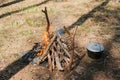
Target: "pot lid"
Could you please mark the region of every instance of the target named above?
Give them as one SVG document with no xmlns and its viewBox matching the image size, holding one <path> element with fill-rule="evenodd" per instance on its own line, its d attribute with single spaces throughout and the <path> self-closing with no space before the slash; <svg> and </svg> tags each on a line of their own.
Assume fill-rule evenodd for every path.
<svg viewBox="0 0 120 80">
<path fill-rule="evenodd" d="M 89 51 L 96 52 L 100 52 L 104 50 L 104 46 L 102 44 L 95 42 L 90 42 L 89 44 L 88 42 L 87 48 Z"/>
</svg>

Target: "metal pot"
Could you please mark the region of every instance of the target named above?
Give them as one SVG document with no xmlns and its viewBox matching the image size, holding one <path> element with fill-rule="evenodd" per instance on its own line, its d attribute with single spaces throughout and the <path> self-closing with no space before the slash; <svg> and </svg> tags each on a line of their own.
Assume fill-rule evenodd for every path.
<svg viewBox="0 0 120 80">
<path fill-rule="evenodd" d="M 102 54 L 104 50 L 104 46 L 102 44 L 95 42 L 90 42 L 92 43 L 88 43 L 87 48 L 87 52 L 88 56 L 94 59 L 100 59 Z"/>
</svg>

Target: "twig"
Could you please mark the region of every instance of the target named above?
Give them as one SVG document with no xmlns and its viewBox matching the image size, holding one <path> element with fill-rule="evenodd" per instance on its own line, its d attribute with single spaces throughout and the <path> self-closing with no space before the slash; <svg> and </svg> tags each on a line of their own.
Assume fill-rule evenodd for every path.
<svg viewBox="0 0 120 80">
<path fill-rule="evenodd" d="M 66 31 L 69 36 L 71 35 L 68 29 L 64 26 L 65 27 L 63 27 L 65 31 Z"/>
<path fill-rule="evenodd" d="M 41 11 L 45 14 L 47 22 L 47 27 L 46 31 L 49 32 L 50 28 L 50 23 L 47 11 L 47 7 L 44 8 L 46 9 Z"/>
<path fill-rule="evenodd" d="M 71 35 L 71 34 L 68 29 L 64 26 L 65 27 L 63 27 L 65 31 L 66 31 L 70 38 L 71 43 L 74 41 L 71 39 L 73 39 Z"/>
<path fill-rule="evenodd" d="M 69 67 L 69 71 L 71 69 L 73 60 L 74 53 L 74 49 L 75 43 L 74 45 L 75 41 L 74 43 L 75 39 L 76 32 L 78 28 L 78 25 L 75 29 L 72 42 L 72 46 L 73 52 L 71 54 L 70 62 Z"/>
</svg>

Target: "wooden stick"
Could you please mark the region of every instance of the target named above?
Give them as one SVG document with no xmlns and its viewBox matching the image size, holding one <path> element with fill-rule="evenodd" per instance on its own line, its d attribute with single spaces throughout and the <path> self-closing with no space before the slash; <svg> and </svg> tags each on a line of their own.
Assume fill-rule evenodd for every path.
<svg viewBox="0 0 120 80">
<path fill-rule="evenodd" d="M 74 53 L 79 56 L 81 55 L 75 50 L 74 49 Z"/>
<path fill-rule="evenodd" d="M 68 29 L 64 26 L 65 33 L 66 31 L 68 35 L 69 35 L 71 43 L 74 43 L 73 42 L 72 38 L 73 39 L 71 35 L 71 34 Z M 71 47 L 74 45 L 72 44 L 72 46 L 69 46 L 73 49 L 73 47 Z"/>
<path fill-rule="evenodd" d="M 76 32 L 78 28 L 78 25 L 75 29 L 72 42 L 72 46 L 73 52 L 72 51 L 70 61 L 69 68 L 70 66 L 69 71 L 71 69 L 73 60 L 74 53 L 74 49 L 75 43 L 74 45 L 75 41 L 74 43 L 75 39 Z"/>
<path fill-rule="evenodd" d="M 59 58 L 57 53 L 56 52 L 54 53 L 55 55 L 56 67 L 59 69 L 57 70 L 63 71 L 64 70 L 62 66 L 61 65 Z"/>
<path fill-rule="evenodd" d="M 61 43 L 64 47 L 67 51 L 68 49 L 67 44 L 63 43 Z"/>
<path fill-rule="evenodd" d="M 65 27 L 63 27 L 65 31 L 66 31 L 69 36 L 70 36 L 70 33 L 68 29 L 64 26 Z"/>
<path fill-rule="evenodd" d="M 48 53 L 49 49 L 57 37 L 58 36 L 54 35 L 47 47 L 45 51 L 40 57 L 40 63 L 42 61 L 44 57 L 48 55 Z"/>
<path fill-rule="evenodd" d="M 49 32 L 50 28 L 50 23 L 47 11 L 47 7 L 44 8 L 46 9 L 41 11 L 45 14 L 47 22 L 47 26 L 46 31 Z"/>
<path fill-rule="evenodd" d="M 70 59 L 71 55 L 69 53 L 64 47 L 60 41 L 59 37 L 57 40 L 58 43 L 66 54 Z"/>
<path fill-rule="evenodd" d="M 52 51 L 52 55 L 51 53 L 52 59 L 52 69 L 56 68 L 55 67 L 55 58 L 53 48 Z"/>
<path fill-rule="evenodd" d="M 46 55 L 48 56 L 48 60 L 49 66 L 49 70 L 52 71 L 52 63 L 50 54 Z"/>
<path fill-rule="evenodd" d="M 48 57 L 49 56 L 45 56 L 42 61 L 45 61 Z"/>
<path fill-rule="evenodd" d="M 70 60 L 70 59 L 64 56 L 64 59 L 67 64 L 68 66 L 68 64 Z"/>
</svg>

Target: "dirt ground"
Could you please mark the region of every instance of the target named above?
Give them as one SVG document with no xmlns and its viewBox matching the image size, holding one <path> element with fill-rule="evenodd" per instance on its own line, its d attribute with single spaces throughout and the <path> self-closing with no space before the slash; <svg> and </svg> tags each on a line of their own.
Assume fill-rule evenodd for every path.
<svg viewBox="0 0 120 80">
<path fill-rule="evenodd" d="M 52 0 L 0 0 L 0 80 L 120 80 L 120 3 L 116 1 L 106 0 Z M 48 11 L 51 23 L 51 31 L 54 31 L 65 26 L 69 28 L 72 34 L 74 28 L 78 26 L 78 28 L 75 40 L 77 44 L 79 47 L 81 58 L 79 61 L 80 62 L 78 66 L 76 68 L 69 72 L 56 72 L 52 73 L 46 68 L 42 66 L 39 66 L 30 64 L 22 63 L 21 61 L 21 57 L 24 53 L 25 51 L 30 50 L 33 46 L 35 42 L 39 42 L 43 36 L 42 36 L 46 26 L 46 22 L 44 14 L 40 11 L 46 6 L 48 9 Z M 97 60 L 92 59 L 87 56 L 86 45 L 90 42 L 97 42 L 101 43 L 105 46 L 105 50 L 103 55 L 101 59 Z M 81 55 L 85 54 L 85 56 Z"/>
</svg>

